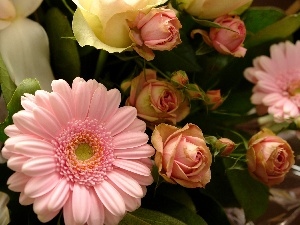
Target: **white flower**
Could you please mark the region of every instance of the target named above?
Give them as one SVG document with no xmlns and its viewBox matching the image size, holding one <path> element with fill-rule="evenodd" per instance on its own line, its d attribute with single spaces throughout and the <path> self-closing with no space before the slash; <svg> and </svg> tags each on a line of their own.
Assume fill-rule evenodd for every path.
<svg viewBox="0 0 300 225">
<path fill-rule="evenodd" d="M 41 4 L 42 0 L 0 0 L 0 53 L 6 67 L 11 78 L 17 85 L 24 79 L 29 77 L 38 79 L 43 89 L 51 90 L 51 81 L 54 79 L 50 65 L 49 54 L 49 46 L 47 34 L 40 24 L 27 18 L 26 17 L 33 13 Z"/>
<path fill-rule="evenodd" d="M 0 225 L 5 225 L 9 224 L 10 220 L 9 213 L 7 206 L 7 204 L 9 200 L 9 198 L 7 194 L 3 192 L 0 192 Z M 0 4 L 1 6 L 1 2 Z"/>
</svg>

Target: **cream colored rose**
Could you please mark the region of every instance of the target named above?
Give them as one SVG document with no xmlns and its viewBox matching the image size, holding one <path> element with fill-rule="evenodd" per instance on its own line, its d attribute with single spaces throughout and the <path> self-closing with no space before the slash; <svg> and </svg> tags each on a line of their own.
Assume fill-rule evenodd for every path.
<svg viewBox="0 0 300 225">
<path fill-rule="evenodd" d="M 210 151 L 206 144 L 203 134 L 200 128 L 193 124 L 186 124 L 183 128 L 179 128 L 163 123 L 155 127 L 151 139 L 152 144 L 156 150 L 155 159 L 155 164 L 157 165 L 159 174 L 168 182 L 175 184 L 177 183 L 185 187 L 190 188 L 203 187 L 211 180 L 211 173 L 210 168 L 212 161 L 212 156 Z"/>
<path fill-rule="evenodd" d="M 249 6 L 251 5 L 252 1 L 253 0 L 232 0 L 228 1 L 224 0 L 176 0 L 176 4 L 180 7 L 180 9 L 184 10 L 191 15 L 192 15 L 199 18 L 206 19 L 214 19 L 234 11 L 238 11 L 240 13 L 244 10 Z"/>
<path fill-rule="evenodd" d="M 129 36 L 129 30 L 127 21 L 134 21 L 139 12 L 148 12 L 151 8 L 165 3 L 168 0 L 113 0 L 72 0 L 78 7 L 74 14 L 72 26 L 75 37 L 80 45 L 83 46 L 88 45 L 93 46 L 98 49 L 103 49 L 111 53 L 116 52 L 121 52 L 127 49 L 130 49 L 132 45 L 132 41 Z"/>
<path fill-rule="evenodd" d="M 288 173 L 293 164 L 295 163 L 293 151 L 288 143 L 280 137 L 275 135 L 272 131 L 267 129 L 264 129 L 253 136 L 249 141 L 249 145 L 247 153 L 247 162 L 249 171 L 252 176 L 268 186 L 270 186 L 281 183 L 284 179 L 287 172 Z"/>
</svg>

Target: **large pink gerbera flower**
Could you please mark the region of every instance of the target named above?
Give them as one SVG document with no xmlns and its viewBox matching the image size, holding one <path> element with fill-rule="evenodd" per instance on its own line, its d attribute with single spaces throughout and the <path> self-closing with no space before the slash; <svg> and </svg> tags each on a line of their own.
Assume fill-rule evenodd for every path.
<svg viewBox="0 0 300 225">
<path fill-rule="evenodd" d="M 38 91 L 33 95 L 27 94 L 20 100 L 24 109 L 13 115 L 14 125 L 9 125 L 4 132 L 9 136 L 2 151 L 4 157 L 8 159 L 7 165 L 16 172 L 8 179 L 9 189 L 20 193 L 20 203 L 25 205 L 33 203 L 33 208 L 39 219 L 43 222 L 50 221 L 63 208 L 65 224 L 69 225 L 86 224 L 91 225 L 116 224 L 120 221 L 127 211 L 132 211 L 139 207 L 146 191 L 145 186 L 153 182 L 150 169 L 152 165 L 149 157 L 154 154 L 154 149 L 147 143 L 148 137 L 144 132 L 146 128 L 145 123 L 137 118 L 136 108 L 128 106 L 118 108 L 121 100 L 120 91 L 113 89 L 108 91 L 105 87 L 94 80 L 85 81 L 79 77 L 73 81 L 72 88 L 63 80 L 52 81 L 53 92 Z"/>
<path fill-rule="evenodd" d="M 264 105 L 268 107 L 268 113 L 273 115 L 275 122 L 291 121 L 293 119 L 300 116 L 300 40 L 295 45 L 288 41 L 280 43 L 272 45 L 270 49 L 270 57 L 262 56 L 255 58 L 253 62 L 253 67 L 247 68 L 244 72 L 246 79 L 255 84 L 253 90 L 253 94 L 251 98 L 252 103 L 256 105 Z"/>
</svg>

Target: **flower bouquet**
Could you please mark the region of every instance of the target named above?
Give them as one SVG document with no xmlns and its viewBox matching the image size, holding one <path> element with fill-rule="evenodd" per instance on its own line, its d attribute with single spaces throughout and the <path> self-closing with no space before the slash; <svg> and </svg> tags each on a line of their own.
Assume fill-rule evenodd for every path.
<svg viewBox="0 0 300 225">
<path fill-rule="evenodd" d="M 206 225 L 255 224 L 267 211 L 270 201 L 284 198 L 284 206 L 293 204 L 291 216 L 276 218 L 278 223 L 291 224 L 299 214 L 299 195 L 295 192 L 280 192 L 280 187 L 291 174 L 299 175 L 297 160 L 299 143 L 300 111 L 300 43 L 297 39 L 297 31 L 300 27 L 299 5 L 297 0 L 286 10 L 273 6 L 259 7 L 251 0 L 218 1 L 214 0 L 37 0 L 1 0 L 0 5 L 0 57 L 1 113 L 0 136 L 1 145 L 0 184 L 0 224 L 9 224 L 126 225 L 168 224 L 173 225 Z M 286 131 L 293 134 L 285 137 Z M 290 143 L 291 136 L 295 143 Z"/>
</svg>

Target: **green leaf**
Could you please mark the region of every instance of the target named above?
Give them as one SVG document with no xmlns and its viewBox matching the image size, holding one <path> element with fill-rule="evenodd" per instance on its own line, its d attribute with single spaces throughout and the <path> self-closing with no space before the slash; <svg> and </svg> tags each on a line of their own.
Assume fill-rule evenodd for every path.
<svg viewBox="0 0 300 225">
<path fill-rule="evenodd" d="M 227 175 L 233 191 L 237 199 L 245 212 L 246 218 L 250 220 L 254 220 L 261 216 L 266 210 L 268 206 L 269 198 L 269 194 L 268 189 L 266 186 L 252 178 L 247 170 L 227 170 Z M 227 169 L 231 167 L 235 162 L 235 160 L 228 158 L 223 159 L 224 164 Z"/>
<path fill-rule="evenodd" d="M 0 141 L 3 142 L 8 138 L 4 132 L 5 127 L 11 124 L 12 124 L 12 118 L 13 114 L 14 114 L 22 109 L 21 102 L 21 96 L 25 93 L 34 94 L 36 90 L 37 90 L 41 89 L 39 83 L 37 79 L 33 79 L 29 78 L 22 81 L 19 86 L 18 85 L 11 98 L 11 99 L 7 105 L 8 115 L 4 122 L 0 124 Z"/>
<path fill-rule="evenodd" d="M 65 80 L 70 84 L 76 76 L 80 75 L 80 60 L 77 48 L 76 41 L 70 38 L 74 36 L 69 22 L 66 16 L 57 8 L 52 8 L 47 11 L 45 18 L 45 29 L 47 33 L 49 38 L 51 58 L 51 62 L 56 78 L 61 78 Z"/>
<path fill-rule="evenodd" d="M 260 45 L 264 43 L 276 40 L 283 40 L 289 38 L 289 36 L 293 34 L 294 32 L 300 28 L 300 14 L 294 14 L 285 17 L 282 19 L 260 30 L 250 37 L 244 42 L 245 48 L 249 48 Z"/>
<path fill-rule="evenodd" d="M 5 102 L 6 102 L 6 105 L 9 102 L 16 88 L 16 86 L 14 82 L 11 79 L 8 72 L 6 67 L 0 55 L 0 80 L 1 88 Z"/>
<path fill-rule="evenodd" d="M 131 213 L 127 213 L 125 217 L 123 219 L 119 224 L 120 225 L 188 225 L 170 216 L 160 212 L 152 210 L 141 208 L 140 208 L 135 211 Z"/>
<path fill-rule="evenodd" d="M 242 18 L 244 22 L 247 29 L 247 34 L 249 35 L 253 35 L 260 30 L 272 24 L 285 17 L 286 15 L 283 10 L 275 7 L 251 7 L 243 14 Z"/>
</svg>

